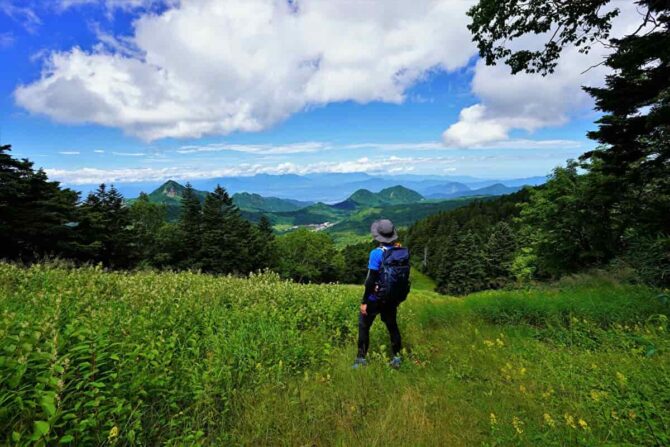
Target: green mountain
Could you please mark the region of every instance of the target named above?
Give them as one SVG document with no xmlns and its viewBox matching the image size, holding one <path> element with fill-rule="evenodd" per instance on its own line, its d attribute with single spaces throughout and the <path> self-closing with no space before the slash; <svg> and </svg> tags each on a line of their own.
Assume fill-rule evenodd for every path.
<svg viewBox="0 0 670 447">
<path fill-rule="evenodd" d="M 185 187 L 177 182 L 172 180 L 169 180 L 148 195 L 150 202 L 162 204 L 169 206 L 180 206 Z M 197 197 L 203 202 L 207 195 L 207 192 L 195 190 Z"/>
<path fill-rule="evenodd" d="M 377 195 L 385 204 L 396 205 L 414 203 L 422 201 L 424 197 L 416 191 L 406 188 L 400 185 L 388 188 L 387 188 L 380 191 Z"/>
<path fill-rule="evenodd" d="M 352 202 L 359 206 L 377 206 L 382 204 L 383 202 L 382 198 L 378 196 L 378 194 L 372 192 L 366 189 L 359 189 L 352 194 L 346 201 Z"/>
<path fill-rule="evenodd" d="M 373 207 L 413 203 L 417 203 L 425 199 L 418 193 L 410 189 L 398 185 L 384 189 L 377 193 L 374 193 L 366 189 L 360 189 L 353 193 L 349 198 L 344 201 L 334 205 L 335 208 L 347 210 L 352 210 L 367 207 Z"/>
<path fill-rule="evenodd" d="M 285 212 L 296 211 L 311 205 L 313 202 L 305 202 L 296 200 L 284 199 L 273 197 L 264 197 L 258 194 L 248 193 L 237 193 L 232 196 L 234 203 L 242 210 L 256 212 Z"/>
</svg>

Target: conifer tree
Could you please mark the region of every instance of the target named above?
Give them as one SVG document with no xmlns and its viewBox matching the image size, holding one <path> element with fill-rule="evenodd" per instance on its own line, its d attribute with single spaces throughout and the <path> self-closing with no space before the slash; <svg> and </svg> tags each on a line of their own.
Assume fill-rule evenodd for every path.
<svg viewBox="0 0 670 447">
<path fill-rule="evenodd" d="M 184 268 L 199 268 L 197 256 L 201 248 L 202 230 L 202 209 L 200 201 L 190 183 L 187 183 L 182 195 L 181 206 L 181 211 L 178 224 L 178 230 L 182 242 L 174 258 L 177 262 L 179 267 Z"/>
<path fill-rule="evenodd" d="M 257 225 L 251 227 L 251 238 L 249 252 L 251 263 L 251 270 L 256 271 L 274 267 L 276 264 L 276 245 L 275 238 L 271 222 L 264 214 L 260 219 Z"/>
<path fill-rule="evenodd" d="M 509 224 L 505 221 L 501 221 L 495 225 L 492 229 L 485 248 L 486 258 L 487 275 L 489 287 L 496 288 L 504 286 L 508 281 L 511 275 L 511 266 L 516 250 L 516 242 L 514 232 Z"/>
<path fill-rule="evenodd" d="M 59 183 L 49 181 L 43 170 L 33 170 L 33 163 L 25 159 L 19 160 L 10 155 L 11 146 L 0 146 L 0 258 L 30 261 L 43 256 L 69 256 L 74 249 L 76 212 L 78 194 L 68 189 L 61 189 Z"/>
<path fill-rule="evenodd" d="M 219 186 L 213 192 L 206 196 L 202 212 L 202 243 L 199 255 L 199 263 L 203 271 L 214 273 L 229 273 L 233 271 L 232 261 L 231 257 L 235 256 L 233 252 L 235 248 L 232 243 L 232 228 L 229 227 L 226 218 L 226 214 L 233 205 L 231 199 L 225 190 Z"/>
<path fill-rule="evenodd" d="M 108 189 L 105 184 L 101 184 L 95 192 L 90 193 L 82 205 L 80 211 L 81 220 L 79 230 L 82 237 L 82 243 L 79 248 L 80 258 L 102 263 L 110 267 L 125 268 L 131 267 L 137 260 L 137 254 L 133 249 L 130 213 L 124 202 L 123 196 L 113 185 Z"/>
</svg>

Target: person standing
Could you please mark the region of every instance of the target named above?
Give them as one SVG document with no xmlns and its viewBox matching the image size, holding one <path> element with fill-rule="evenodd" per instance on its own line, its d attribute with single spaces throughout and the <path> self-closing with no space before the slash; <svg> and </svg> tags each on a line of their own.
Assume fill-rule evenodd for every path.
<svg viewBox="0 0 670 447">
<path fill-rule="evenodd" d="M 402 344 L 401 336 L 397 321 L 397 312 L 400 303 L 405 300 L 410 288 L 409 277 L 409 250 L 398 243 L 398 234 L 392 222 L 386 218 L 374 222 L 371 226 L 371 232 L 374 239 L 380 244 L 370 252 L 365 288 L 360 307 L 358 326 L 359 330 L 358 339 L 358 352 L 353 367 L 358 368 L 367 364 L 366 357 L 369 346 L 369 338 L 370 328 L 379 314 L 389 333 L 393 355 L 390 366 L 394 368 L 399 368 L 402 362 L 400 355 Z"/>
</svg>

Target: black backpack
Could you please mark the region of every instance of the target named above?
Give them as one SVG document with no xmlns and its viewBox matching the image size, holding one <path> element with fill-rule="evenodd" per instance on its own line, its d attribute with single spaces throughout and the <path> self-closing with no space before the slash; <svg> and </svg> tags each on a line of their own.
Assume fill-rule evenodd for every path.
<svg viewBox="0 0 670 447">
<path fill-rule="evenodd" d="M 410 254 L 407 248 L 400 246 L 395 246 L 391 247 L 382 247 L 383 255 L 377 292 L 376 295 L 384 302 L 399 304 L 405 300 L 410 290 Z"/>
</svg>

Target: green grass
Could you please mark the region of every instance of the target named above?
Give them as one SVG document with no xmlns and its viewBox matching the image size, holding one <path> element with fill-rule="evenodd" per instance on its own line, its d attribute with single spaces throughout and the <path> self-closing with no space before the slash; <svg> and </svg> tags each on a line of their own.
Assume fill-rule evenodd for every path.
<svg viewBox="0 0 670 447">
<path fill-rule="evenodd" d="M 369 367 L 352 371 L 356 315 L 360 286 L 302 286 L 284 282 L 271 275 L 245 280 L 184 273 L 106 273 L 96 269 L 70 270 L 40 266 L 28 270 L 0 264 L 0 444 L 55 443 L 137 445 L 456 445 L 668 445 L 670 441 L 670 339 L 667 316 L 670 311 L 653 289 L 620 284 L 603 277 L 579 278 L 523 291 L 486 292 L 459 299 L 435 295 L 430 279 L 415 273 L 412 293 L 398 314 L 406 348 L 405 361 L 399 372 L 388 368 L 387 334 L 381 321 L 374 325 Z"/>
</svg>

